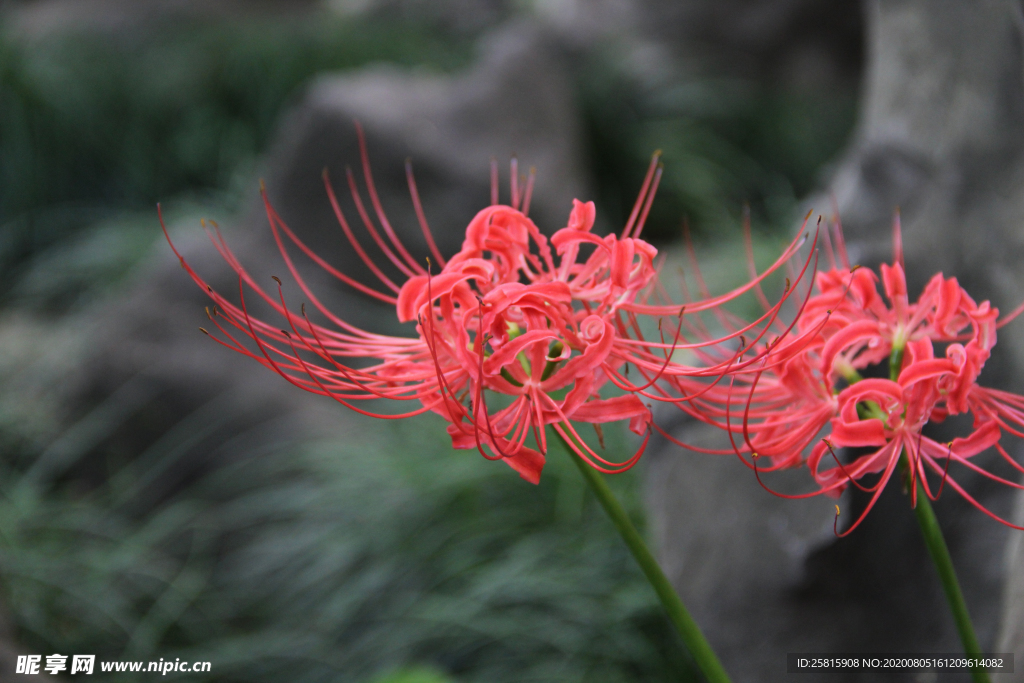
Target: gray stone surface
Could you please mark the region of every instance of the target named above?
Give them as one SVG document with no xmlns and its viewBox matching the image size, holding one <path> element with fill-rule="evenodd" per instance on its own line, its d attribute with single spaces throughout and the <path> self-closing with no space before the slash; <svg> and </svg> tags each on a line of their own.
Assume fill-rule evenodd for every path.
<svg viewBox="0 0 1024 683">
<path fill-rule="evenodd" d="M 870 26 L 869 66 L 857 139 L 830 185 L 861 262 L 875 262 L 889 257 L 889 229 L 893 207 L 900 207 L 911 291 L 916 291 L 936 269 L 955 276 L 978 299 L 990 299 L 1005 312 L 1024 300 L 1024 280 L 1020 267 L 1024 253 L 1024 17 L 1019 2 L 993 1 L 973 3 L 870 2 L 867 6 Z M 1018 322 L 1000 332 L 1000 343 L 981 380 L 1019 393 L 1024 390 L 1024 333 Z M 1000 643 L 1020 642 L 1024 598 L 1016 587 L 1024 573 L 1024 562 L 1005 563 L 1007 589 Z M 1010 540 L 1007 557 L 1019 557 L 1020 532 L 1010 532 L 971 512 L 963 523 L 972 525 L 979 536 Z M 1004 516 L 1010 516 L 1012 491 L 993 490 L 984 502 Z M 993 556 L 964 556 L 966 581 L 984 565 L 996 564 Z M 1005 474 L 1019 481 L 1012 471 Z"/>
<path fill-rule="evenodd" d="M 1020 5 L 1009 0 L 968 3 L 875 0 L 866 4 L 868 62 L 860 120 L 854 140 L 828 187 L 835 197 L 855 262 L 872 265 L 891 258 L 892 211 L 901 208 L 911 292 L 916 292 L 936 269 L 955 276 L 980 300 L 988 298 L 1007 311 L 1024 298 L 1024 280 L 1019 271 L 1024 243 L 1024 91 Z M 862 527 L 844 541 L 830 539 L 831 512 L 775 498 L 762 490 L 740 463 L 687 454 L 656 444 L 650 466 L 650 503 L 666 565 L 737 681 L 785 681 L 786 651 L 959 651 L 960 645 L 905 497 L 891 486 Z M 1020 535 L 987 518 L 957 496 L 947 494 L 936 506 L 983 648 L 1020 647 L 1022 613 Z M 1024 337 L 1017 326 L 1006 327 L 983 381 L 1020 392 Z M 1015 491 L 964 475 L 957 479 L 997 514 L 1011 516 Z M 854 515 L 864 500 L 848 493 L 842 508 Z M 831 675 L 810 680 L 874 680 L 873 675 Z M 694 427 L 681 422 L 676 431 L 685 439 L 702 438 Z M 809 200 L 821 212 L 832 206 L 827 193 Z M 791 529 L 790 555 L 782 538 L 771 529 Z M 993 466 L 1002 476 L 1018 477 L 1011 469 Z M 711 551 L 711 538 L 727 547 Z"/>
<path fill-rule="evenodd" d="M 858 78 L 862 59 L 862 24 L 859 0 L 835 0 L 825 3 L 808 0 L 597 0 L 456 0 L 443 2 L 427 0 L 328 0 L 327 4 L 342 13 L 411 19 L 464 34 L 494 27 L 514 17 L 530 17 L 546 27 L 566 48 L 585 53 L 607 51 L 616 55 L 616 68 L 653 87 L 672 86 L 680 78 L 725 77 L 767 81 L 789 87 L 828 87 L 831 81 Z"/>
<path fill-rule="evenodd" d="M 1024 533 L 1014 533 L 1007 544 L 1004 565 L 1006 576 L 1004 599 L 1004 610 L 998 640 L 994 649 L 998 652 L 1014 652 L 1018 658 L 1024 657 L 1024 573 L 1021 569 L 1024 565 Z M 1019 525 L 1024 525 L 1024 496 L 1017 496 L 1013 521 Z M 1018 664 L 1016 673 L 1012 680 L 1024 680 L 1024 667 Z"/>
<path fill-rule="evenodd" d="M 865 521 L 852 535 L 837 541 L 833 535 L 834 503 L 838 502 L 847 520 L 863 509 L 864 498 L 847 494 L 838 501 L 822 497 L 799 501 L 780 499 L 761 488 L 752 472 L 732 457 L 687 453 L 665 443 L 653 445 L 647 461 L 648 502 L 661 563 L 735 681 L 787 681 L 786 652 L 957 652 L 961 648 L 937 579 L 907 501 L 897 488 L 890 486 Z M 958 497 L 945 495 L 935 506 L 944 527 L 983 648 L 995 647 L 1001 614 L 1006 531 Z M 728 448 L 728 442 L 705 428 L 681 422 L 673 431 L 677 437 L 705 447 Z M 794 493 L 809 489 L 805 470 L 763 476 L 772 489 Z M 809 681 L 874 681 L 876 673 L 800 674 Z M 991 501 L 999 491 L 969 479 L 968 490 Z M 891 680 L 916 680 L 911 673 Z"/>
<path fill-rule="evenodd" d="M 349 74 L 318 79 L 284 125 L 280 139 L 269 160 L 268 190 L 276 209 L 316 250 L 336 254 L 350 270 L 372 278 L 345 243 L 324 192 L 320 174 L 327 167 L 349 220 L 359 222 L 345 183 L 345 165 L 351 165 L 362 183 L 353 120 L 358 119 L 364 127 L 383 204 L 392 223 L 414 254 L 429 254 L 414 214 L 405 177 L 404 159 L 411 159 L 427 218 L 443 253 L 454 253 L 461 244 L 468 221 L 489 203 L 490 160 L 497 157 L 501 174 L 501 199 L 508 202 L 508 162 L 517 154 L 522 175 L 535 166 L 538 174 L 530 214 L 548 234 L 565 225 L 572 200 L 587 195 L 577 114 L 571 81 L 558 54 L 536 27 L 526 22 L 513 24 L 481 38 L 481 57 L 472 69 L 452 77 L 380 66 Z"/>
<path fill-rule="evenodd" d="M 745 78 L 790 87 L 828 87 L 831 80 L 857 78 L 861 64 L 862 27 L 858 0 L 838 0 L 824 4 L 810 0 L 690 0 L 686 2 L 645 0 L 634 3 L 640 34 L 661 42 L 668 51 L 669 61 L 697 68 L 700 72 Z"/>
<path fill-rule="evenodd" d="M 278 212 L 304 240 L 335 267 L 366 283 L 374 282 L 338 227 L 320 176 L 326 166 L 352 226 L 379 263 L 384 261 L 361 227 L 346 188 L 345 164 L 353 165 L 363 189 L 353 118 L 360 119 L 365 129 L 381 200 L 393 224 L 413 255 L 428 255 L 412 209 L 404 171 L 405 158 L 412 156 L 426 210 L 443 253 L 453 253 L 460 245 L 467 220 L 489 203 L 489 163 L 491 155 L 518 152 L 525 171 L 536 164 L 538 179 L 532 213 L 549 233 L 565 225 L 573 197 L 585 196 L 573 99 L 557 57 L 529 25 L 519 24 L 483 39 L 478 64 L 452 77 L 379 68 L 325 77 L 314 83 L 288 117 L 266 162 L 268 191 Z M 326 399 L 306 394 L 251 360 L 216 345 L 196 328 L 209 325 L 203 310 L 212 302 L 189 280 L 165 245 L 161 245 L 125 296 L 92 316 L 97 324 L 86 345 L 91 351 L 65 380 L 67 425 L 86 424 L 98 413 L 107 421 L 97 444 L 131 459 L 184 419 L 210 423 L 208 435 L 196 439 L 174 469 L 153 485 L 154 504 L 223 458 L 245 457 L 275 439 L 303 439 L 328 431 L 355 429 L 349 412 Z M 276 248 L 254 182 L 252 206 L 236 225 L 224 225 L 225 237 L 241 262 L 269 292 L 277 289 L 270 276 L 280 276 L 294 308 L 306 298 L 292 280 Z M 352 292 L 291 249 L 311 288 L 326 305 L 349 321 L 375 331 L 412 333 L 399 325 L 393 309 Z M 189 230 L 173 228 L 177 244 L 193 267 L 223 295 L 237 301 L 238 280 L 196 225 Z M 266 309 L 249 293 L 250 313 L 259 317 Z M 102 476 L 102 468 L 79 467 L 81 477 Z M 507 198 L 507 156 L 502 163 L 503 197 Z M 64 473 L 56 455 L 52 477 Z"/>
<path fill-rule="evenodd" d="M 762 489 L 751 472 L 734 457 L 685 452 L 672 445 L 656 445 L 647 457 L 648 507 L 652 512 L 653 534 L 663 568 L 735 681 L 780 680 L 785 676 L 785 644 L 792 650 L 815 651 L 819 634 L 807 628 L 791 605 L 793 594 L 804 574 L 804 565 L 810 553 L 828 543 L 832 535 L 833 501 L 823 498 L 792 502 L 771 495 Z M 717 428 L 689 425 L 675 432 L 697 446 L 725 448 Z M 800 476 L 789 476 L 787 484 L 799 483 Z M 785 486 L 775 477 L 767 479 L 774 486 Z M 658 415 L 660 424 L 668 421 L 666 414 Z"/>
<path fill-rule="evenodd" d="M 976 3 L 871 2 L 867 6 L 871 26 L 868 69 L 856 141 L 831 183 L 847 232 L 863 245 L 862 258 L 873 263 L 889 257 L 889 229 L 894 206 L 901 208 L 908 263 L 918 281 L 936 269 L 968 279 L 1004 304 L 1021 300 L 1024 285 L 1013 271 L 1022 254 L 1022 175 L 1024 143 L 1024 88 L 1021 55 L 1022 25 L 1018 3 L 994 0 Z"/>
</svg>

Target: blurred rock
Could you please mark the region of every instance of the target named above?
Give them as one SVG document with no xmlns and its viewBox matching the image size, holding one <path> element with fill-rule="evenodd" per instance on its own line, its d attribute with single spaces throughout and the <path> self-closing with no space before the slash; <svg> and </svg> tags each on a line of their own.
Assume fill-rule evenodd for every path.
<svg viewBox="0 0 1024 683">
<path fill-rule="evenodd" d="M 736 681 L 781 680 L 785 675 L 785 651 L 829 651 L 828 647 L 818 647 L 823 631 L 808 628 L 799 608 L 794 609 L 794 588 L 801 581 L 808 556 L 832 538 L 833 500 L 822 498 L 794 501 L 774 497 L 759 486 L 753 474 L 733 456 L 693 453 L 660 442 L 647 454 L 647 505 L 652 514 L 653 535 L 662 566 L 730 674 Z M 658 422 L 697 447 L 726 448 L 716 428 L 690 425 L 680 430 L 671 430 L 671 415 L 661 414 Z M 770 485 L 790 490 L 800 483 L 800 472 L 787 477 L 788 489 L 774 476 Z"/>
<path fill-rule="evenodd" d="M 630 45 L 629 68 L 646 81 L 656 83 L 670 76 L 701 74 L 707 76 L 749 79 L 763 83 L 802 88 L 829 88 L 834 82 L 859 78 L 862 61 L 863 31 L 860 3 L 856 0 L 819 3 L 812 0 L 775 0 L 768 2 L 753 0 L 688 0 L 680 3 L 669 0 L 536 0 L 535 11 L 563 33 L 572 44 L 593 47 L 613 41 Z"/>
<path fill-rule="evenodd" d="M 419 23 L 426 23 L 447 31 L 476 34 L 492 29 L 517 13 L 517 3 L 512 0 L 448 0 L 444 2 L 435 2 L 431 0 L 326 0 L 326 5 L 339 13 L 348 15 L 373 14 Z"/>
<path fill-rule="evenodd" d="M 855 518 L 865 505 L 865 496 L 846 494 L 838 501 L 823 497 L 792 501 L 769 494 L 735 457 L 690 453 L 663 442 L 652 444 L 647 471 L 648 503 L 662 565 L 734 680 L 755 681 L 787 681 L 786 652 L 956 652 L 962 649 L 936 575 L 906 498 L 896 486 L 890 485 L 861 526 L 846 539 L 834 539 L 834 504 L 838 502 L 845 519 Z M 1000 622 L 1006 528 L 977 512 L 968 502 L 948 492 L 934 506 L 953 556 L 979 638 L 985 651 L 994 651 Z M 662 414 L 661 421 L 677 438 L 707 448 L 729 448 L 721 433 L 681 421 L 672 429 L 670 419 Z M 806 469 L 761 476 L 775 490 L 792 494 L 808 490 Z M 957 476 L 967 489 L 1004 513 L 998 497 L 1008 498 L 1000 486 L 969 477 Z M 809 681 L 874 681 L 876 672 L 801 674 Z M 891 680 L 916 681 L 909 672 Z"/>
<path fill-rule="evenodd" d="M 530 210 L 531 216 L 548 234 L 565 225 L 573 198 L 587 198 L 579 118 L 574 102 L 572 84 L 558 55 L 535 26 L 519 22 L 481 39 L 481 58 L 469 72 L 455 77 L 405 72 L 384 65 L 350 75 L 325 77 L 316 82 L 283 126 L 281 137 L 269 159 L 268 189 L 276 209 L 319 251 L 336 251 L 346 270 L 372 277 L 351 251 L 340 232 L 320 178 L 327 168 L 349 221 L 359 222 L 345 182 L 345 167 L 350 165 L 364 187 L 353 120 L 363 123 L 383 207 L 413 254 L 429 254 L 414 214 L 405 175 L 404 159 L 411 159 L 424 210 L 442 253 L 452 253 L 460 247 L 468 221 L 490 202 L 490 159 L 499 160 L 502 201 L 508 201 L 508 164 L 511 156 L 518 155 L 521 175 L 536 167 L 537 179 Z"/>
<path fill-rule="evenodd" d="M 372 285 L 373 278 L 346 241 L 331 208 L 320 174 L 327 167 L 350 224 L 376 260 L 389 267 L 366 236 L 347 189 L 344 164 L 353 164 L 363 200 L 373 213 L 361 173 L 353 118 L 363 121 L 380 198 L 397 233 L 418 259 L 429 254 L 413 212 L 403 162 L 412 156 L 426 214 L 444 254 L 458 250 L 468 219 L 489 203 L 490 155 L 502 157 L 502 197 L 508 198 L 506 155 L 518 151 L 523 171 L 536 164 L 538 179 L 531 212 L 549 233 L 565 225 L 573 197 L 586 197 L 572 94 L 559 62 L 535 29 L 519 23 L 481 41 L 481 61 L 466 73 L 448 77 L 378 67 L 351 74 L 324 77 L 314 83 L 284 123 L 268 160 L 267 190 L 276 209 L 305 242 L 340 270 Z M 209 325 L 203 310 L 212 304 L 179 267 L 168 247 L 161 246 L 155 260 L 139 277 L 128 295 L 100 315 L 100 332 L 91 339 L 92 354 L 67 381 L 69 425 L 102 423 L 89 445 L 128 461 L 184 422 L 196 422 L 196 435 L 149 494 L 153 504 L 222 461 L 248 457 L 275 439 L 297 439 L 354 428 L 348 410 L 293 387 L 252 360 L 217 346 L 195 328 Z M 236 229 L 225 228 L 227 242 L 257 281 L 273 291 L 272 274 L 283 277 L 286 296 L 296 309 L 305 296 L 290 278 L 269 230 L 261 201 L 256 201 Z M 379 332 L 411 333 L 398 324 L 394 311 L 351 292 L 298 254 L 300 272 L 326 306 L 351 322 Z M 196 226 L 188 237 L 175 229 L 176 242 L 190 264 L 218 291 L 237 302 L 238 280 Z M 57 451 L 39 476 L 65 476 L 72 458 Z M 104 476 L 104 467 L 76 464 L 74 474 L 85 479 Z M 246 294 L 252 315 L 266 313 L 255 295 Z"/>
<path fill-rule="evenodd" d="M 900 207 L 911 292 L 917 292 L 937 269 L 954 276 L 979 300 L 990 299 L 1006 312 L 1024 299 L 1024 283 L 1019 276 L 1024 233 L 1019 226 L 1024 207 L 1024 90 L 1020 7 L 1010 1 L 975 4 L 875 0 L 867 3 L 868 62 L 858 134 L 830 184 L 855 262 L 871 266 L 891 258 L 892 213 Z M 785 681 L 785 652 L 891 652 L 960 651 L 954 625 L 905 497 L 891 484 L 865 523 L 847 539 L 831 540 L 831 514 L 806 502 L 777 500 L 759 488 L 751 473 L 737 463 L 681 454 L 675 447 L 655 444 L 649 481 L 650 503 L 666 564 L 731 673 L 739 680 Z M 1019 559 L 1019 535 L 980 513 L 949 491 L 935 507 L 948 541 L 983 650 L 1019 647 L 1022 597 L 1019 586 L 1024 569 Z M 981 381 L 1020 392 L 1024 337 L 1007 330 Z M 997 515 L 1011 517 L 1014 490 L 958 471 L 957 480 Z M 846 515 L 863 508 L 862 496 L 848 494 L 840 504 Z M 682 422 L 675 431 L 682 440 L 700 440 L 700 429 Z M 875 677 L 854 673 L 842 677 L 832 674 L 811 680 L 868 681 Z M 773 527 L 792 530 L 791 556 Z M 822 212 L 832 205 L 827 193 L 808 202 Z M 994 468 L 1000 475 L 1019 481 L 1012 468 Z M 703 489 L 704 477 L 728 483 Z M 709 538 L 726 546 L 712 553 Z M 681 491 L 693 500 L 678 500 Z"/>
<path fill-rule="evenodd" d="M 995 1 L 969 7 L 957 2 L 876 2 L 868 3 L 870 37 L 868 74 L 857 137 L 831 184 L 847 234 L 852 237 L 858 262 L 875 263 L 890 257 L 891 214 L 895 206 L 900 208 L 910 291 L 919 291 L 928 277 L 938 270 L 958 278 L 977 300 L 989 299 L 1005 313 L 1024 301 L 1024 281 L 1020 277 L 1020 264 L 1024 258 L 1024 97 L 1024 22 L 1018 2 Z M 1007 327 L 981 381 L 1019 393 L 1024 390 L 1024 337 L 1018 323 Z M 1006 564 L 1007 599 L 1000 643 L 1020 642 L 1020 621 L 1024 599 L 1017 587 L 1024 575 L 1024 562 Z M 972 513 L 960 523 L 976 526 L 974 534 L 992 538 L 991 545 L 1012 538 L 1011 557 L 1019 545 L 1019 534 Z M 960 555 L 960 570 L 967 582 L 980 572 L 992 575 L 999 566 L 991 556 Z M 1012 492 L 1003 486 L 981 500 L 1003 517 L 1010 517 Z M 1019 482 L 1019 474 L 1009 471 L 1004 475 Z M 994 640 L 982 640 L 982 647 L 994 647 Z M 1010 451 L 1021 452 L 1018 443 Z"/>
<path fill-rule="evenodd" d="M 1004 569 L 1006 576 L 1004 599 L 1004 609 L 999 638 L 993 651 L 1004 653 L 1024 653 L 1024 571 L 1020 571 L 1024 563 L 1024 533 L 1018 532 L 1010 534 L 1010 539 L 1006 546 L 1006 552 L 1004 560 Z M 1016 525 L 1024 525 L 1024 496 L 1018 495 L 1012 520 Z"/>
<path fill-rule="evenodd" d="M 863 23 L 859 0 L 836 0 L 825 4 L 811 0 L 685 0 L 533 0 L 518 3 L 505 0 L 434 2 L 427 0 L 328 0 L 328 6 L 344 14 L 366 14 L 426 23 L 459 33 L 479 33 L 519 17 L 530 17 L 547 27 L 566 48 L 586 53 L 610 49 L 619 54 L 623 61 L 618 65 L 644 83 L 660 85 L 681 75 L 738 78 L 804 88 L 828 88 L 836 81 L 857 80 L 862 66 Z"/>
<path fill-rule="evenodd" d="M 995 297 L 997 303 L 1015 305 L 1024 295 L 1024 286 L 1013 272 L 1023 251 L 1024 233 L 1020 228 L 1024 196 L 1020 191 L 1024 166 L 1024 85 L 1021 62 L 1022 24 L 1016 2 L 988 2 L 974 8 L 950 1 L 926 6 L 916 2 L 871 2 L 867 8 L 871 24 L 869 68 L 856 140 L 831 184 L 847 232 L 861 245 L 860 260 L 873 263 L 890 257 L 889 234 L 894 207 L 900 207 L 909 270 L 919 283 L 936 270 L 956 275 L 982 298 Z"/>
</svg>

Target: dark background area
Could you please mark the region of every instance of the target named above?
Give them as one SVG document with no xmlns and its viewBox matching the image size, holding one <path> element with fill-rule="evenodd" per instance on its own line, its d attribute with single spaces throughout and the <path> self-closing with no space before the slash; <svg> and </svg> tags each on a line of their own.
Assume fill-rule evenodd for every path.
<svg viewBox="0 0 1024 683">
<path fill-rule="evenodd" d="M 310 404 L 281 382 L 271 390 L 288 410 L 192 379 L 170 392 L 139 379 L 82 393 L 80 376 L 108 372 L 95 360 L 97 349 L 131 364 L 117 339 L 131 336 L 132 298 L 166 255 L 154 206 L 159 200 L 176 227 L 210 216 L 227 225 L 248 220 L 283 118 L 317 76 L 385 63 L 416 74 L 450 75 L 471 68 L 490 32 L 521 21 L 538 25 L 571 77 L 586 178 L 606 227 L 624 223 L 651 153 L 662 149 L 666 173 L 645 234 L 659 245 L 672 246 L 685 216 L 709 249 L 736 237 L 745 203 L 764 239 L 788 235 L 799 199 L 820 188 L 854 126 L 863 57 L 862 20 L 858 3 L 777 3 L 637 3 L 575 22 L 543 3 L 321 3 L 39 2 L 0 3 L 0 405 L 0 595 L 3 653 L 90 653 L 101 659 L 209 659 L 212 674 L 179 674 L 186 680 L 290 681 L 678 681 L 693 673 L 644 580 L 569 466 L 553 457 L 537 489 L 467 451 L 451 452 L 441 422 L 427 416 L 389 427 L 344 415 L 334 406 L 311 407 L 308 433 L 287 420 L 290 413 Z M 613 482 L 643 525 L 638 477 L 630 472 Z M 222 350 L 211 345 L 203 362 L 219 369 Z M 612 448 L 632 449 L 624 434 L 611 433 Z M 126 417 L 123 406 L 143 404 L 148 411 Z"/>
</svg>

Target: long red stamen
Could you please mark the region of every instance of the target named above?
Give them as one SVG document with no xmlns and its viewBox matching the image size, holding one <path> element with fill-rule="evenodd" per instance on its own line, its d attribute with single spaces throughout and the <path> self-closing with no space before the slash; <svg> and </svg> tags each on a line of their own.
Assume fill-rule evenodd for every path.
<svg viewBox="0 0 1024 683">
<path fill-rule="evenodd" d="M 437 259 L 439 266 L 443 269 L 446 263 L 435 242 L 433 235 L 426 218 L 420 198 L 417 186 L 414 179 L 411 160 L 406 159 L 406 171 L 407 181 L 416 216 L 429 248 L 433 256 Z"/>
<path fill-rule="evenodd" d="M 373 179 L 368 156 L 365 139 L 361 125 L 356 120 L 355 124 L 361 157 L 364 179 L 371 202 L 380 223 L 392 244 L 407 264 L 415 272 L 421 275 L 425 272 L 421 265 L 410 255 L 395 233 L 383 210 Z"/>
<path fill-rule="evenodd" d="M 659 150 L 653 154 L 648 170 L 633 208 L 621 234 L 622 238 L 629 237 L 630 233 L 639 214 L 646 198 L 659 162 L 661 151 Z"/>
</svg>

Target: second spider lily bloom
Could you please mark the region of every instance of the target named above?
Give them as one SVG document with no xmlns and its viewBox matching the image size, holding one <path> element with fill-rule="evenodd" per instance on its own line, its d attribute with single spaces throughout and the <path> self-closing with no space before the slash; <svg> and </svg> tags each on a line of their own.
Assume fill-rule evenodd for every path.
<svg viewBox="0 0 1024 683">
<path fill-rule="evenodd" d="M 978 386 L 977 379 L 995 344 L 997 328 L 1020 313 L 1021 308 L 999 321 L 998 311 L 987 302 L 977 304 L 952 278 L 935 275 L 915 302 L 907 296 L 897 222 L 894 232 L 894 263 L 881 266 L 880 277 L 865 268 L 850 268 L 840 247 L 841 263 L 815 276 L 816 291 L 799 310 L 793 333 L 777 343 L 758 367 L 730 378 L 729 387 L 702 397 L 704 407 L 729 434 L 734 450 L 757 474 L 807 463 L 818 489 L 798 496 L 837 495 L 852 484 L 873 494 L 863 513 L 843 533 L 849 533 L 865 518 L 905 453 L 912 500 L 916 500 L 918 480 L 928 498 L 934 498 L 947 484 L 987 514 L 1010 526 L 969 495 L 957 482 L 949 466 L 953 463 L 1014 488 L 1022 487 L 978 465 L 976 456 L 993 448 L 1020 473 L 1024 469 L 999 443 L 1003 432 L 1024 437 L 1024 397 Z M 967 412 L 974 418 L 972 427 L 949 444 L 940 444 L 923 434 L 926 424 Z M 861 372 L 889 360 L 891 379 L 863 378 Z M 835 450 L 840 447 L 871 449 L 848 464 L 841 463 Z M 927 474 L 939 478 L 938 488 L 928 482 Z M 935 356 L 936 344 L 945 349 L 942 356 Z M 841 230 L 835 234 L 841 248 Z M 880 282 L 885 296 L 876 290 Z"/>
<path fill-rule="evenodd" d="M 327 194 L 343 232 L 354 252 L 377 278 L 376 284 L 357 281 L 325 261 L 300 240 L 263 195 L 270 226 L 287 269 L 309 303 L 296 311 L 286 306 L 281 281 L 276 278 L 278 292 L 267 292 L 236 258 L 216 228 L 209 234 L 217 250 L 239 277 L 238 299 L 214 291 L 179 255 L 183 267 L 213 300 L 214 339 L 271 369 L 301 389 L 327 396 L 363 414 L 391 420 L 430 411 L 448 420 L 453 447 L 478 450 L 487 459 L 502 460 L 530 482 L 538 483 L 548 447 L 547 426 L 551 426 L 588 465 L 602 472 L 622 472 L 637 462 L 646 447 L 652 415 L 646 399 L 666 396 L 645 391 L 663 378 L 718 377 L 736 365 L 735 357 L 702 369 L 673 362 L 672 351 L 686 346 L 679 335 L 654 342 L 644 339 L 636 317 L 682 319 L 679 305 L 648 307 L 646 301 L 656 283 L 655 248 L 639 238 L 662 172 L 654 158 L 623 233 L 602 237 L 592 234 L 596 213 L 594 203 L 575 201 L 566 225 L 549 240 L 528 216 L 533 174 L 523 184 L 513 160 L 510 203 L 498 204 L 497 168 L 492 166 L 492 203 L 471 219 L 460 251 L 446 260 L 438 250 L 420 204 L 411 169 L 407 169 L 414 208 L 433 259 L 415 259 L 398 238 L 377 195 L 360 130 L 363 178 L 372 211 L 367 209 L 352 172 L 347 178 L 357 212 L 370 240 L 364 244 L 355 234 L 325 173 Z M 394 307 L 399 320 L 416 324 L 414 336 L 398 337 L 365 331 L 324 306 L 304 280 L 292 257 L 296 250 L 353 289 Z M 632 456 L 610 460 L 586 443 L 577 427 L 589 422 L 603 443 L 601 424 L 623 421 L 645 440 Z M 691 304 L 695 311 L 712 309 L 750 290 L 797 251 L 795 241 L 770 270 L 735 291 Z M 373 412 L 359 404 L 380 399 L 415 402 L 415 407 L 401 414 Z M 278 318 L 273 324 L 251 315 L 246 296 L 258 298 Z M 371 242 L 405 281 L 394 279 L 370 257 Z M 623 379 L 630 364 L 646 377 L 638 386 Z M 720 341 L 708 338 L 693 345 L 704 349 Z M 773 321 L 783 303 L 779 302 L 768 317 Z"/>
<path fill-rule="evenodd" d="M 946 444 L 941 444 L 923 434 L 924 425 L 945 413 L 941 405 L 949 401 L 949 395 L 941 388 L 956 372 L 955 365 L 947 359 L 934 359 L 931 340 L 923 339 L 908 343 L 905 363 L 897 381 L 882 379 L 865 379 L 852 384 L 839 393 L 837 416 L 831 420 L 831 435 L 812 450 L 808 465 L 822 492 L 837 495 L 851 483 L 873 494 L 861 514 L 845 532 L 848 533 L 859 524 L 871 509 L 896 468 L 902 453 L 906 453 L 909 469 L 905 474 L 909 479 L 909 489 L 913 505 L 917 494 L 916 481 L 920 481 L 927 496 L 934 497 L 948 484 L 989 515 L 995 517 L 965 492 L 949 474 L 950 463 L 956 462 L 999 482 L 1018 488 L 1024 488 L 987 471 L 975 464 L 971 458 L 999 444 L 1001 433 L 998 421 L 979 415 L 969 433 Z M 874 450 L 844 465 L 834 458 L 833 447 L 870 448 Z M 934 494 L 926 476 L 929 471 L 940 477 L 939 489 Z M 856 482 L 868 475 L 880 475 L 877 481 L 868 488 Z"/>
</svg>

